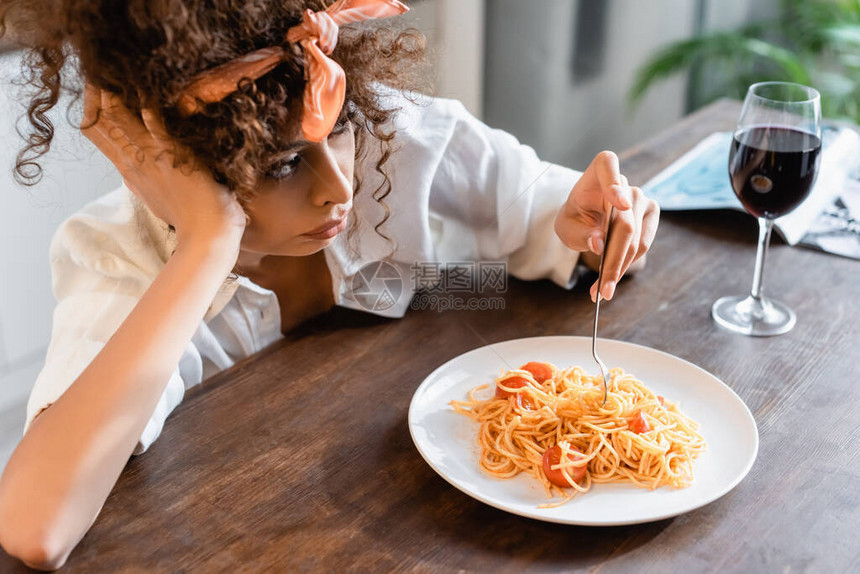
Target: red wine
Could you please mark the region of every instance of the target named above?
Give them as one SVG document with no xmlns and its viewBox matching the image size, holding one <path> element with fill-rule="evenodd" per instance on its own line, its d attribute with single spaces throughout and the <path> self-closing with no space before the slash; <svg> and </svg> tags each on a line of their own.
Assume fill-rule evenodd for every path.
<svg viewBox="0 0 860 574">
<path fill-rule="evenodd" d="M 808 196 L 814 182 L 820 162 L 821 139 L 814 134 L 797 129 L 778 126 L 753 126 L 736 133 L 733 140 L 729 161 L 729 173 L 734 191 L 748 212 L 758 217 L 775 218 L 792 211 Z"/>
</svg>

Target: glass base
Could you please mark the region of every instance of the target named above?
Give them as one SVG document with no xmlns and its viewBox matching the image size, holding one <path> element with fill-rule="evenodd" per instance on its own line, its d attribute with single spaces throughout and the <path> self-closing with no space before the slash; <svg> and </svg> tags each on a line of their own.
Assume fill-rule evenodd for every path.
<svg viewBox="0 0 860 574">
<path fill-rule="evenodd" d="M 717 324 L 724 328 L 733 332 L 754 336 L 771 336 L 783 334 L 791 330 L 796 322 L 796 316 L 793 311 L 781 303 L 764 298 L 757 300 L 749 296 L 745 298 L 734 296 L 720 298 L 712 305 L 712 315 Z"/>
</svg>

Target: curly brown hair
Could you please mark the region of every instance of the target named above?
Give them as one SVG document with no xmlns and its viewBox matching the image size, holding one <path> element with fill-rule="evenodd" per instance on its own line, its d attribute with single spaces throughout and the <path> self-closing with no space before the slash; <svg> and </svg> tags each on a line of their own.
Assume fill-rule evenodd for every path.
<svg viewBox="0 0 860 574">
<path fill-rule="evenodd" d="M 180 93 L 196 74 L 256 49 L 285 43 L 286 30 L 299 23 L 304 9 L 323 10 L 332 2 L 321 0 L 0 0 L 0 37 L 11 26 L 15 40 L 25 48 L 24 82 L 34 89 L 27 110 L 30 128 L 15 164 L 15 179 L 28 186 L 39 182 L 43 170 L 37 161 L 49 150 L 55 129 L 47 113 L 57 104 L 62 89 L 69 89 L 78 101 L 83 91 L 83 78 L 93 86 L 115 93 L 133 113 L 145 106 L 160 111 L 169 134 L 243 200 L 253 197 L 255 185 L 279 166 L 292 134 L 296 133 L 301 118 L 305 60 L 300 46 L 285 45 L 290 57 L 271 72 L 256 81 L 243 81 L 238 91 L 191 117 L 182 117 L 174 107 Z M 346 75 L 346 95 L 339 122 L 350 121 L 355 127 L 357 157 L 365 153 L 372 138 L 379 142 L 381 153 L 375 167 L 384 180 L 372 195 L 385 209 L 385 218 L 376 224 L 377 233 L 390 214 L 384 200 L 392 186 L 383 166 L 390 156 L 393 133 L 384 126 L 398 109 L 387 109 L 378 95 L 379 83 L 408 93 L 428 91 L 424 37 L 417 29 L 395 30 L 388 21 L 356 24 L 341 28 L 338 43 L 331 57 L 341 65 Z M 361 181 L 354 181 L 354 193 L 358 193 Z"/>
</svg>

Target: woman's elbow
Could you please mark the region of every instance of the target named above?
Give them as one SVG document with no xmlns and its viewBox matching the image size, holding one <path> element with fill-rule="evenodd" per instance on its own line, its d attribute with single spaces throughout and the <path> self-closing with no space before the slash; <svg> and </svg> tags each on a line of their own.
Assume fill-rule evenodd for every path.
<svg viewBox="0 0 860 574">
<path fill-rule="evenodd" d="M 52 541 L 50 536 L 40 535 L 26 529 L 19 530 L 6 523 L 0 523 L 0 543 L 8 554 L 20 560 L 29 567 L 38 570 L 55 570 L 63 566 L 71 552 L 71 548 L 64 548 L 62 544 L 58 544 Z"/>
<path fill-rule="evenodd" d="M 38 524 L 32 517 L 27 515 L 27 510 L 9 500 L 8 493 L 1 493 L 0 498 L 0 545 L 10 555 L 21 560 L 29 567 L 40 570 L 55 570 L 61 567 L 66 561 L 73 547 L 63 541 L 57 530 L 45 524 Z M 0 491 L 5 490 L 0 484 Z"/>
</svg>

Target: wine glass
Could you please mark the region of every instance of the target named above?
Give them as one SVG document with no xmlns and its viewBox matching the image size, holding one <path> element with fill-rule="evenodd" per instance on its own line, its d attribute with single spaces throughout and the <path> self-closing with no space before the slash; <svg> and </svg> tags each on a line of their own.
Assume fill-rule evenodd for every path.
<svg viewBox="0 0 860 574">
<path fill-rule="evenodd" d="M 774 219 L 794 210 L 810 194 L 820 163 L 821 137 L 820 95 L 815 89 L 795 83 L 779 82 L 761 82 L 749 87 L 734 135 L 729 158 L 729 173 L 733 190 L 747 211 L 759 219 L 759 235 L 751 294 L 746 297 L 724 297 L 716 301 L 712 308 L 712 316 L 719 325 L 734 332 L 755 336 L 782 335 L 792 329 L 796 321 L 796 314 L 784 304 L 765 297 L 763 293 L 763 272 Z"/>
</svg>

